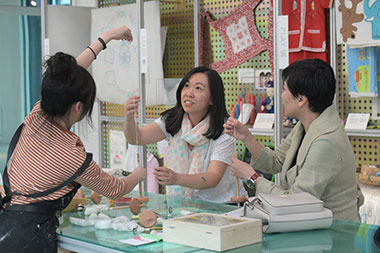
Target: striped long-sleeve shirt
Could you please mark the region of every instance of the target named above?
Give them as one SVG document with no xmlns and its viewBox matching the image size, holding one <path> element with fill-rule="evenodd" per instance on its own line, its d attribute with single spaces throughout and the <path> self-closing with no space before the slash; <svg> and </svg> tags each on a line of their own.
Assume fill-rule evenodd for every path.
<svg viewBox="0 0 380 253">
<path fill-rule="evenodd" d="M 43 113 L 40 106 L 40 102 L 37 102 L 32 111 L 24 120 L 24 126 L 10 162 L 8 169 L 8 174 L 12 192 L 16 191 L 24 194 L 28 194 L 45 191 L 59 185 L 73 175 L 80 167 L 86 158 L 86 154 L 84 146 L 79 137 L 75 134 L 69 131 L 63 129 L 53 121 L 48 119 Z M 125 179 L 120 179 L 112 176 L 106 173 L 97 165 L 95 161 L 91 161 L 89 167 L 77 178 L 74 181 L 105 196 L 116 199 L 126 194 L 127 189 Z M 46 200 L 55 200 L 65 195 L 73 189 L 73 184 L 70 184 L 53 193 L 39 198 L 29 198 L 18 195 L 13 195 L 11 204 L 26 204 Z"/>
</svg>

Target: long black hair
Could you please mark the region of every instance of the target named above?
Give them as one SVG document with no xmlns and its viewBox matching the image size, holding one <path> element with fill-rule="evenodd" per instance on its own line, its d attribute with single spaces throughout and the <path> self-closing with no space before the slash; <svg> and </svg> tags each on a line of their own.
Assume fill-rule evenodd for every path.
<svg viewBox="0 0 380 253">
<path fill-rule="evenodd" d="M 223 125 L 225 121 L 229 116 L 226 110 L 224 88 L 222 79 L 218 73 L 214 70 L 204 66 L 200 66 L 192 69 L 184 76 L 179 85 L 176 92 L 176 97 L 177 101 L 176 106 L 163 112 L 161 115 L 165 122 L 166 129 L 173 137 L 181 129 L 183 117 L 185 113 L 181 103 L 181 93 L 184 86 L 188 81 L 191 76 L 196 73 L 204 73 L 208 78 L 212 104 L 209 106 L 208 113 L 210 116 L 210 123 L 209 127 L 207 131 L 204 135 L 209 139 L 216 139 L 222 134 L 224 130 Z"/>
<path fill-rule="evenodd" d="M 82 102 L 83 106 L 82 117 L 87 116 L 91 121 L 91 115 L 93 108 L 96 92 L 96 88 L 95 83 L 92 77 L 86 69 L 78 65 L 75 58 L 73 56 L 60 52 L 59 52 L 49 58 L 45 63 L 45 71 L 43 75 L 41 90 L 41 109 L 50 117 L 60 116 L 60 117 L 65 115 L 73 104 L 77 102 Z"/>
</svg>

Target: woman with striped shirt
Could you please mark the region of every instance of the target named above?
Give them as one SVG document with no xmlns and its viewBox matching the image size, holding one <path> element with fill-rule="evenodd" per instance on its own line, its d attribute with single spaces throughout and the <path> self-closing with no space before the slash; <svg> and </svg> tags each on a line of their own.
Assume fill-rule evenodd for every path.
<svg viewBox="0 0 380 253">
<path fill-rule="evenodd" d="M 118 40 L 123 39 L 132 40 L 131 30 L 124 25 L 107 31 L 93 43 L 76 59 L 69 55 L 59 52 L 46 61 L 41 90 L 41 100 L 37 102 L 12 139 L 8 153 L 8 168 L 6 167 L 3 180 L 5 191 L 2 195 L 0 207 L 0 247 L 2 251 L 15 252 L 57 252 L 56 235 L 56 229 L 59 224 L 56 214 L 67 206 L 81 185 L 110 198 L 117 199 L 129 192 L 146 176 L 146 169 L 140 166 L 135 169 L 132 174 L 125 178 L 117 178 L 105 173 L 86 151 L 80 138 L 70 130 L 73 124 L 82 120 L 86 116 L 90 120 L 96 93 L 96 87 L 93 79 L 86 69 L 110 40 L 114 39 Z"/>
</svg>

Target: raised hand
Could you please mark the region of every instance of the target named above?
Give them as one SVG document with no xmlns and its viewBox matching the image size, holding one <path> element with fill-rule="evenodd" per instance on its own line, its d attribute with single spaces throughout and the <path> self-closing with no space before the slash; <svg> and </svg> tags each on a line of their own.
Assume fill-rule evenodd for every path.
<svg viewBox="0 0 380 253">
<path fill-rule="evenodd" d="M 102 39 L 110 38 L 108 39 L 110 40 L 125 40 L 132 41 L 133 39 L 133 37 L 131 31 L 126 25 L 122 25 L 122 26 L 117 27 L 106 31 L 102 36 L 107 37 Z"/>
<path fill-rule="evenodd" d="M 125 112 L 125 116 L 130 119 L 130 118 L 134 118 L 135 114 L 138 110 L 139 103 L 140 101 L 140 97 L 138 96 L 132 96 L 125 102 L 124 106 Z"/>
<path fill-rule="evenodd" d="M 231 174 L 242 179 L 247 179 L 251 177 L 255 172 L 255 171 L 249 164 L 239 160 L 236 158 L 231 158 Z"/>
<path fill-rule="evenodd" d="M 247 138 L 247 136 L 251 135 L 251 134 L 247 126 L 244 125 L 236 119 L 232 117 L 229 117 L 227 121 L 223 126 L 225 129 L 225 133 L 229 134 L 231 136 L 243 141 Z"/>
</svg>

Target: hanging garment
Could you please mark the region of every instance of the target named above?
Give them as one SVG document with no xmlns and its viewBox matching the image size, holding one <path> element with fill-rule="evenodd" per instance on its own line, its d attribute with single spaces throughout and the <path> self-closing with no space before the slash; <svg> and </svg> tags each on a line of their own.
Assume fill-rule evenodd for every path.
<svg viewBox="0 0 380 253">
<path fill-rule="evenodd" d="M 159 193 L 159 185 L 156 180 L 154 174 L 155 168 L 159 167 L 159 163 L 155 156 L 152 154 L 148 153 L 147 156 L 147 192 L 152 193 Z"/>
<path fill-rule="evenodd" d="M 205 17 L 212 27 L 217 30 L 222 37 L 225 50 L 225 58 L 217 62 L 213 63 L 209 66 L 220 73 L 237 66 L 252 58 L 260 53 L 264 51 L 268 51 L 273 72 L 273 42 L 270 40 L 262 38 L 256 27 L 255 16 L 255 9 L 262 0 L 246 0 L 227 16 L 218 20 L 213 20 L 210 12 L 206 11 L 201 13 L 201 17 Z M 200 58 L 202 62 L 205 53 L 204 50 L 205 43 L 203 34 L 200 35 Z M 204 27 L 201 27 L 201 33 L 204 33 Z M 200 24 L 203 24 L 202 19 Z"/>
<path fill-rule="evenodd" d="M 282 15 L 288 15 L 289 37 L 289 64 L 297 60 L 308 58 L 317 58 L 326 61 L 326 34 L 325 13 L 325 9 L 332 8 L 333 0 L 282 0 Z"/>
</svg>

